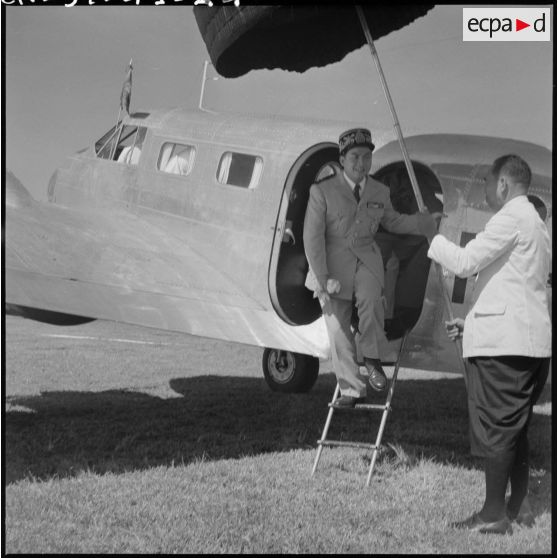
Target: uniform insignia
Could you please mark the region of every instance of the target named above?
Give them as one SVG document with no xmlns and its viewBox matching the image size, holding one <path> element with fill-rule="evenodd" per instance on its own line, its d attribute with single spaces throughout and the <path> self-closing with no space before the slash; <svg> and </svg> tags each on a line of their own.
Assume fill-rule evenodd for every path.
<svg viewBox="0 0 558 558">
<path fill-rule="evenodd" d="M 359 130 L 360 131 L 357 131 L 354 138 L 354 142 L 358 144 L 366 143 L 367 139 L 363 133 Z"/>
<path fill-rule="evenodd" d="M 340 154 L 342 155 L 347 151 L 353 147 L 362 146 L 367 146 L 372 152 L 375 146 L 372 142 L 371 134 L 369 130 L 365 128 L 355 128 L 345 132 L 339 136 L 339 144 Z"/>
<path fill-rule="evenodd" d="M 367 207 L 372 208 L 384 208 L 384 204 L 380 202 L 367 202 Z"/>
</svg>

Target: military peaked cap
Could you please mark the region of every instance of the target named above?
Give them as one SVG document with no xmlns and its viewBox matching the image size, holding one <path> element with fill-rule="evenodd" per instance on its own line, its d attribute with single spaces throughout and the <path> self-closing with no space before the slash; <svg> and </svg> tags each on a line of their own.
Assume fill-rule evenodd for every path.
<svg viewBox="0 0 558 558">
<path fill-rule="evenodd" d="M 368 147 L 372 152 L 376 146 L 372 142 L 371 133 L 368 129 L 362 128 L 354 128 L 342 133 L 339 138 L 339 149 L 340 155 L 344 155 L 350 149 L 354 147 L 359 147 L 363 146 Z"/>
</svg>

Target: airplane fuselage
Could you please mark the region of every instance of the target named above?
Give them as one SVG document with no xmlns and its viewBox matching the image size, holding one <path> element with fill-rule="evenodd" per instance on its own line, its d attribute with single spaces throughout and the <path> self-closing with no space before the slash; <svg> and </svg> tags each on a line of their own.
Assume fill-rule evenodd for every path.
<svg viewBox="0 0 558 558">
<path fill-rule="evenodd" d="M 49 181 L 48 205 L 13 197 L 6 230 L 6 301 L 18 305 L 143 325 L 327 358 L 329 353 L 327 337 L 318 303 L 304 286 L 307 265 L 302 240 L 302 227 L 309 188 L 316 179 L 336 171 L 338 137 L 348 123 L 227 115 L 177 109 L 133 114 L 91 146 L 71 156 Z M 538 145 L 501 138 L 442 134 L 407 137 L 406 142 L 426 204 L 432 211 L 442 207 L 445 215 L 439 230 L 461 246 L 482 229 L 492 213 L 484 201 L 484 179 L 493 159 L 511 151 L 524 157 L 534 170 L 530 197 L 551 229 L 551 153 Z M 417 311 L 405 365 L 443 370 L 458 369 L 456 352 L 444 333 L 440 285 L 431 269 L 425 285 L 411 303 Z M 404 165 L 394 134 L 374 132 L 373 175 L 394 189 L 400 184 Z M 445 286 L 450 292 L 455 316 L 465 315 L 473 282 L 445 274 Z M 397 281 L 396 266 L 390 280 Z M 40 231 L 30 238 L 29 230 Z"/>
</svg>

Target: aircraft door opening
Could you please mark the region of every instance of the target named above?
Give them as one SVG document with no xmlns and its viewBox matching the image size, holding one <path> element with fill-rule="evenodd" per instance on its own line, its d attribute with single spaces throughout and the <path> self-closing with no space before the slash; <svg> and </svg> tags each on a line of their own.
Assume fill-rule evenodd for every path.
<svg viewBox="0 0 558 558">
<path fill-rule="evenodd" d="M 308 264 L 305 254 L 303 240 L 303 228 L 310 187 L 315 182 L 333 172 L 338 159 L 338 145 L 329 142 L 316 145 L 304 152 L 295 163 L 288 174 L 278 215 L 278 220 L 269 269 L 269 289 L 272 302 L 277 313 L 283 320 L 292 325 L 305 325 L 311 323 L 321 316 L 321 309 L 318 301 L 304 285 L 308 269 Z"/>
<path fill-rule="evenodd" d="M 406 330 L 414 327 L 421 315 L 431 263 L 427 255 L 428 243 L 425 237 L 414 235 L 393 235 L 380 226 L 375 238 L 384 258 L 385 278 L 385 297 L 386 301 L 385 328 L 388 339 L 400 339 Z M 372 177 L 390 188 L 390 196 L 394 209 L 403 214 L 414 214 L 419 210 L 407 170 L 403 162 L 397 162 L 386 166 L 375 173 Z M 431 212 L 443 212 L 443 194 L 439 181 L 429 167 L 416 163 L 412 163 L 425 206 Z"/>
<path fill-rule="evenodd" d="M 297 161 L 287 177 L 272 255 L 269 276 L 270 292 L 274 307 L 280 317 L 291 325 L 303 325 L 313 322 L 322 314 L 318 301 L 304 285 L 308 267 L 302 238 L 305 213 L 311 184 L 341 170 L 338 164 L 338 147 L 334 144 L 320 144 L 306 151 Z M 375 237 L 384 257 L 386 280 L 386 331 L 390 339 L 400 338 L 405 330 L 414 326 L 421 315 L 430 267 L 430 261 L 427 256 L 428 244 L 424 237 L 412 235 L 392 235 L 381 227 Z M 411 214 L 417 211 L 416 200 L 403 162 L 396 162 L 379 170 L 372 177 L 390 187 L 393 207 L 402 213 Z M 414 162 L 414 167 L 425 204 L 430 212 L 443 211 L 443 195 L 440 183 L 432 171 L 423 165 Z"/>
</svg>

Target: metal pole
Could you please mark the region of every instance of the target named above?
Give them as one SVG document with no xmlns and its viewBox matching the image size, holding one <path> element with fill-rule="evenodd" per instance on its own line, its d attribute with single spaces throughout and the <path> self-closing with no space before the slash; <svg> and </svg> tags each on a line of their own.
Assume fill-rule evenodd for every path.
<svg viewBox="0 0 558 558">
<path fill-rule="evenodd" d="M 418 206 L 419 212 L 425 212 L 426 209 L 410 159 L 406 148 L 400 126 L 395 109 L 387 84 L 380 62 L 378 54 L 375 48 L 368 24 L 361 6 L 356 6 L 357 13 L 368 44 L 378 71 L 384 93 L 386 98 L 394 121 L 394 125 L 398 138 L 404 159 L 405 164 L 407 169 Z"/>
<path fill-rule="evenodd" d="M 207 60 L 205 60 L 204 63 L 202 82 L 199 101 L 199 108 L 200 110 L 204 110 L 202 105 L 203 101 L 204 89 L 205 89 L 206 77 L 208 64 L 209 64 Z"/>
<path fill-rule="evenodd" d="M 116 127 L 114 137 L 115 135 L 114 143 L 111 148 L 109 159 L 113 160 L 117 146 L 120 134 L 123 129 L 124 125 L 122 120 L 119 126 Z M 120 116 L 120 110 L 119 112 L 119 118 Z"/>
<path fill-rule="evenodd" d="M 357 5 L 356 10 L 364 33 L 379 74 L 380 79 L 393 119 L 396 132 L 407 170 L 409 175 L 419 211 L 423 213 L 427 210 L 422 197 L 414 171 L 406 147 L 392 99 L 389 90 L 372 37 L 368 24 L 363 11 L 362 7 Z M 444 283 L 441 267 L 437 262 L 433 262 L 439 279 L 446 309 L 449 319 L 453 321 L 453 311 L 449 294 Z M 460 341 L 456 339 L 456 344 L 459 354 L 459 360 L 464 370 L 464 365 L 462 359 L 462 350 Z"/>
<path fill-rule="evenodd" d="M 203 107 L 203 99 L 206 81 L 207 81 L 207 68 L 211 63 L 206 60 L 204 62 L 204 66 L 202 82 L 199 103 L 198 107 L 200 110 L 208 113 L 217 114 L 214 110 L 207 109 Z M 217 80 L 217 77 L 213 77 L 212 80 Z"/>
<path fill-rule="evenodd" d="M 118 126 L 118 124 L 120 121 L 120 117 L 122 109 L 122 107 L 120 106 L 117 118 L 116 126 Z"/>
</svg>

